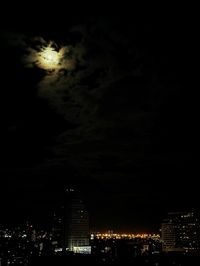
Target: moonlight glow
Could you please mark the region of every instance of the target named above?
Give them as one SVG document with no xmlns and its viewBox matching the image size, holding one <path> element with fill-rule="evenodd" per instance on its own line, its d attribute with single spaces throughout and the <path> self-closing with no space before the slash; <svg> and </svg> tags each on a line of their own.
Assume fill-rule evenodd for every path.
<svg viewBox="0 0 200 266">
<path fill-rule="evenodd" d="M 45 69 L 54 69 L 58 68 L 58 66 L 60 62 L 61 58 L 61 54 L 58 52 L 53 48 L 49 46 L 49 47 L 44 48 L 39 54 L 39 58 L 38 59 L 41 67 Z"/>
</svg>

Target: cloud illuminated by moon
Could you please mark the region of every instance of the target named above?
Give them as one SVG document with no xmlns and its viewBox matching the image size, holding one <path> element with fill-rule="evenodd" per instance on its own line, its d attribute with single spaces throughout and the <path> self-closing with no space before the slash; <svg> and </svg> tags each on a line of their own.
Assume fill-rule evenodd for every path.
<svg viewBox="0 0 200 266">
<path fill-rule="evenodd" d="M 74 69 L 75 69 L 76 63 L 76 57 L 74 56 L 68 56 L 71 52 L 72 48 L 70 45 L 66 46 L 62 46 L 58 51 L 58 47 L 55 42 L 51 41 L 48 44 L 44 39 L 40 38 L 38 41 L 39 45 L 35 46 L 34 48 L 30 47 L 26 50 L 28 54 L 24 57 L 24 62 L 26 67 L 30 67 L 31 68 L 35 66 L 42 69 L 46 70 L 48 72 L 52 72 L 58 71 L 64 69 L 70 71 Z"/>
</svg>

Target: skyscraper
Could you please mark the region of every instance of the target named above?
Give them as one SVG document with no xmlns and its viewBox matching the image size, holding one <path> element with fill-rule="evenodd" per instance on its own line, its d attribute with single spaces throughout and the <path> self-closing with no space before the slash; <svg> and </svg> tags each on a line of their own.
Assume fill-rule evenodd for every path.
<svg viewBox="0 0 200 266">
<path fill-rule="evenodd" d="M 176 245 L 176 225 L 172 219 L 166 218 L 162 223 L 161 229 L 162 235 L 162 243 L 163 251 L 167 252 L 174 251 L 175 251 Z"/>
<path fill-rule="evenodd" d="M 199 213 L 195 212 L 177 212 L 175 213 L 169 213 L 167 218 L 163 221 L 162 226 L 162 235 L 163 247 L 163 251 L 168 252 L 172 251 L 189 252 L 200 252 L 200 218 Z"/>
<path fill-rule="evenodd" d="M 84 203 L 80 196 L 74 189 L 70 188 L 66 190 L 65 204 L 64 211 L 64 245 L 69 251 L 73 251 L 77 252 L 85 247 L 85 248 L 89 246 L 89 216 Z"/>
</svg>

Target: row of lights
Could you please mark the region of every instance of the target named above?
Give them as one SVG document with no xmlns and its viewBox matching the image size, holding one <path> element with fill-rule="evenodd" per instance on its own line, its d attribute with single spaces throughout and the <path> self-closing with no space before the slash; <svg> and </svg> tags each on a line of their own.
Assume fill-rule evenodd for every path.
<svg viewBox="0 0 200 266">
<path fill-rule="evenodd" d="M 91 239 L 97 238 L 98 239 L 126 239 L 124 238 L 129 239 L 133 239 L 137 238 L 146 239 L 152 238 L 150 239 L 160 239 L 160 235 L 158 234 L 145 234 L 147 233 L 139 234 L 126 234 L 124 233 L 120 234 L 116 233 L 117 234 L 111 233 L 98 233 L 96 234 L 91 234 Z"/>
</svg>

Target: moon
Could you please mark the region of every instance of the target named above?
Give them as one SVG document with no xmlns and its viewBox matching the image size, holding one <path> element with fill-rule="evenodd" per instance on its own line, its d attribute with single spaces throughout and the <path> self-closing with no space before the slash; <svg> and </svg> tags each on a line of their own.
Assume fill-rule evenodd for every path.
<svg viewBox="0 0 200 266">
<path fill-rule="evenodd" d="M 61 54 L 54 49 L 53 47 L 49 46 L 44 48 L 43 48 L 41 52 L 38 53 L 38 59 L 40 67 L 47 70 L 54 70 L 59 67 L 59 64 L 61 60 Z"/>
</svg>

